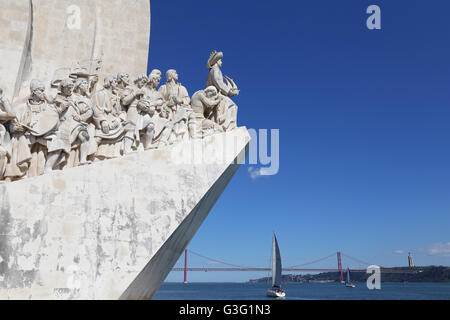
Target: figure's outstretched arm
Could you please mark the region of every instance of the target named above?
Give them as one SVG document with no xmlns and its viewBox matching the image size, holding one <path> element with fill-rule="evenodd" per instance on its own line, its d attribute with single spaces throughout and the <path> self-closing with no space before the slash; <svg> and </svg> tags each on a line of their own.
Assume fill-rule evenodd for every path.
<svg viewBox="0 0 450 320">
<path fill-rule="evenodd" d="M 229 96 L 231 89 L 224 81 L 222 72 L 217 68 L 213 68 L 212 71 L 212 76 L 213 82 L 216 87 L 220 92 L 221 93 L 226 96 Z"/>
</svg>

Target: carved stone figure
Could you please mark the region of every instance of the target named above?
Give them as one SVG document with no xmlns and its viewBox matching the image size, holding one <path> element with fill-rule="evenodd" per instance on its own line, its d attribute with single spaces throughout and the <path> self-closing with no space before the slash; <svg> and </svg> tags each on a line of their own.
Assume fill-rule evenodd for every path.
<svg viewBox="0 0 450 320">
<path fill-rule="evenodd" d="M 146 74 L 141 74 L 136 78 L 134 88 L 130 90 L 128 96 L 123 99 L 123 104 L 128 106 L 127 116 L 129 121 L 133 122 L 135 125 L 135 134 L 136 148 L 138 148 L 141 141 L 144 149 L 145 150 L 152 148 L 152 144 L 153 140 L 155 127 L 153 122 L 152 117 L 156 111 L 155 107 L 158 102 L 153 102 L 148 101 L 144 98 L 145 94 L 145 90 L 144 89 L 148 81 Z"/>
<path fill-rule="evenodd" d="M 194 119 L 192 110 L 190 106 L 190 98 L 187 89 L 178 82 L 179 76 L 175 69 L 171 69 L 166 72 L 166 84 L 162 85 L 158 91 L 166 102 L 166 104 L 170 111 L 169 117 L 173 122 L 174 126 L 173 133 L 173 141 L 180 141 L 189 136 L 189 131 L 188 124 L 190 118 Z"/>
<path fill-rule="evenodd" d="M 7 132 L 5 127 L 0 123 L 0 180 L 3 179 L 3 176 L 5 172 L 7 163 L 10 157 L 10 153 L 8 149 L 9 147 L 10 140 L 9 133 Z"/>
<path fill-rule="evenodd" d="M 147 84 L 145 88 L 145 96 L 155 96 L 156 98 L 155 91 L 156 91 L 161 81 L 161 78 L 162 74 L 160 70 L 156 69 L 152 70 L 148 78 L 148 80 Z M 161 112 L 161 108 L 164 103 L 164 100 L 160 94 L 158 96 L 158 101 L 161 97 L 162 103 L 157 105 L 156 110 L 158 113 Z"/>
<path fill-rule="evenodd" d="M 0 180 L 2 179 L 6 169 L 7 162 L 11 155 L 10 152 L 10 137 L 9 133 L 4 125 L 7 121 L 15 119 L 15 114 L 9 101 L 4 97 L 2 88 L 0 88 Z"/>
<path fill-rule="evenodd" d="M 38 80 L 32 80 L 30 86 L 31 95 L 26 103 L 26 113 L 24 121 L 17 123 L 17 129 L 21 130 L 25 129 L 25 134 L 28 138 L 28 144 L 30 148 L 32 156 L 28 172 L 29 177 L 39 176 L 45 172 L 51 171 L 59 160 L 60 153 L 58 148 L 53 147 L 55 151 L 49 151 L 53 140 L 56 136 L 56 133 L 60 123 L 60 116 L 56 109 L 51 103 L 52 100 L 46 95 L 44 84 Z"/>
<path fill-rule="evenodd" d="M 214 114 L 215 122 L 219 123 L 225 131 L 234 130 L 237 126 L 237 113 L 238 107 L 230 98 L 239 94 L 239 90 L 233 80 L 227 77 L 224 78 L 221 69 L 222 65 L 223 53 L 214 51 L 213 50 L 207 63 L 207 68 L 210 70 L 207 79 L 207 87 L 214 86 L 218 91 L 219 95 L 223 96 L 221 103 Z"/>
<path fill-rule="evenodd" d="M 170 118 L 171 112 L 170 108 L 166 106 L 165 102 L 161 94 L 158 92 L 157 87 L 159 85 L 161 78 L 161 72 L 156 69 L 150 73 L 148 82 L 146 88 L 144 100 L 148 103 L 148 107 L 155 110 L 152 116 L 152 121 L 154 125 L 154 134 L 152 147 L 162 147 L 167 145 L 171 143 L 170 138 L 172 133 L 173 127 L 173 123 Z"/>
<path fill-rule="evenodd" d="M 161 71 L 155 68 L 148 77 L 144 74 L 139 75 L 132 84 L 127 72 L 118 72 L 117 77 L 107 76 L 104 80 L 104 89 L 95 92 L 102 60 L 84 60 L 77 63 L 75 67 L 57 69 L 50 87 L 59 89 L 55 98 L 47 95 L 45 84 L 38 80 L 32 80 L 30 86 L 30 94 L 26 101 L 17 99 L 13 108 L 0 89 L 0 180 L 13 181 L 28 177 L 34 177 L 53 170 L 64 169 L 112 158 L 138 151 L 164 147 L 190 138 L 199 139 L 209 135 L 234 129 L 237 123 L 237 107 L 230 98 L 240 93 L 232 79 L 223 76 L 221 70 L 223 53 L 214 51 L 208 61 L 209 72 L 206 89 L 198 91 L 190 98 L 187 89 L 180 83 L 178 73 L 171 68 L 166 74 L 166 83 L 158 89 L 161 81 Z"/>
<path fill-rule="evenodd" d="M 93 95 L 92 100 L 94 111 L 94 121 L 96 128 L 95 136 L 97 140 L 98 148 L 96 158 L 101 159 L 114 158 L 120 156 L 122 153 L 127 154 L 132 152 L 132 146 L 134 142 L 134 125 L 126 120 L 128 115 L 122 110 L 120 98 L 117 93 L 118 85 L 115 76 L 107 76 L 104 81 L 104 89 Z"/>
<path fill-rule="evenodd" d="M 193 127 L 191 130 L 191 137 L 195 139 L 200 139 L 204 137 L 212 134 L 216 132 L 223 132 L 222 127 L 213 121 L 209 119 L 211 114 L 214 114 L 219 105 L 222 101 L 222 96 L 219 95 L 217 90 L 214 86 L 210 86 L 203 90 L 197 91 L 192 97 L 191 103 L 192 105 L 192 109 L 195 115 L 195 118 Z"/>
<path fill-rule="evenodd" d="M 60 123 L 54 137 L 48 145 L 48 154 L 46 170 L 53 170 L 66 164 L 73 148 L 79 148 L 80 152 L 79 164 L 83 165 L 91 163 L 87 159 L 89 148 L 89 138 L 87 120 L 92 116 L 92 112 L 88 106 L 84 104 L 78 104 L 74 99 L 73 92 L 74 84 L 71 79 L 64 79 L 59 85 L 59 92 L 55 99 L 54 103 L 60 119 Z"/>
<path fill-rule="evenodd" d="M 95 126 L 92 119 L 94 112 L 90 95 L 90 83 L 88 79 L 84 78 L 79 78 L 75 83 L 73 91 L 73 98 L 78 115 L 79 114 L 81 121 L 87 124 L 87 130 L 89 137 L 89 146 L 87 154 L 88 159 L 94 156 L 97 151 L 98 147 L 95 137 Z M 70 167 L 74 167 L 79 165 L 80 155 L 81 148 L 72 148 L 71 155 L 67 165 Z"/>
<path fill-rule="evenodd" d="M 4 176 L 5 180 L 9 181 L 13 181 L 21 179 L 27 175 L 32 156 L 30 150 L 30 142 L 28 138 L 25 134 L 29 135 L 29 133 L 24 125 L 29 119 L 29 114 L 28 105 L 25 103 L 15 107 L 15 118 L 11 120 L 9 127 L 11 138 L 9 146 L 10 157 L 5 169 Z"/>
<path fill-rule="evenodd" d="M 119 72 L 116 79 L 117 79 L 117 95 L 120 97 L 123 108 L 125 112 L 130 104 L 129 100 L 134 98 L 133 93 L 133 89 L 129 79 L 129 75 L 127 73 L 123 72 Z"/>
<path fill-rule="evenodd" d="M 160 87 L 158 91 L 166 102 L 167 105 L 170 109 L 172 114 L 170 118 L 173 120 L 178 110 L 181 106 L 188 106 L 190 103 L 190 98 L 187 89 L 178 82 L 179 77 L 175 69 L 171 69 L 166 72 L 166 83 Z"/>
</svg>

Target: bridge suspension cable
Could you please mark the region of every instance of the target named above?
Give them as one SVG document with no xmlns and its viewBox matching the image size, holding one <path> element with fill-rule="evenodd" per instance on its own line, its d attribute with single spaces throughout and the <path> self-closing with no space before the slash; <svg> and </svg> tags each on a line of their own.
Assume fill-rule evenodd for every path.
<svg viewBox="0 0 450 320">
<path fill-rule="evenodd" d="M 245 267 L 228 263 L 215 259 L 210 258 L 206 256 L 204 256 L 200 254 L 188 249 L 188 253 L 189 252 L 197 256 L 208 260 L 211 261 L 225 265 L 232 266 L 230 267 L 243 268 L 247 268 Z"/>
<path fill-rule="evenodd" d="M 372 265 L 372 264 L 358 259 L 350 256 L 346 254 L 342 253 L 342 255 L 350 259 L 362 264 L 367 265 L 367 266 Z"/>
<path fill-rule="evenodd" d="M 288 268 L 292 268 L 291 269 L 303 266 L 314 264 L 330 258 L 335 256 L 336 254 L 337 253 L 333 253 L 325 257 L 315 260 L 311 262 L 301 264 L 290 267 Z"/>
</svg>

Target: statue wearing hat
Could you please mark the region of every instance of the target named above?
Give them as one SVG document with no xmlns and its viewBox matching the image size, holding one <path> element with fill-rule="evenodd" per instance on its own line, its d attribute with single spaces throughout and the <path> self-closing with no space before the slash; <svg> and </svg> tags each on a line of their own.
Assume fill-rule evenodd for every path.
<svg viewBox="0 0 450 320">
<path fill-rule="evenodd" d="M 212 116 L 215 122 L 222 126 L 225 132 L 235 129 L 237 126 L 237 114 L 238 106 L 229 98 L 239 95 L 239 90 L 234 81 L 228 77 L 224 77 L 221 70 L 223 56 L 222 52 L 213 51 L 207 63 L 207 68 L 210 70 L 207 79 L 207 87 L 214 86 L 223 98 L 216 111 Z"/>
</svg>

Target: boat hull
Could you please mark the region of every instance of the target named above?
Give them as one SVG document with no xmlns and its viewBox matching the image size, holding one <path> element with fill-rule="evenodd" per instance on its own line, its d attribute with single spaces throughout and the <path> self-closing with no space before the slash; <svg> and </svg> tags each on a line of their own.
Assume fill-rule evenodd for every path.
<svg viewBox="0 0 450 320">
<path fill-rule="evenodd" d="M 287 295 L 286 294 L 285 292 L 281 292 L 276 290 L 269 289 L 268 291 L 267 289 L 266 295 L 269 297 L 279 298 L 283 298 Z"/>
</svg>

